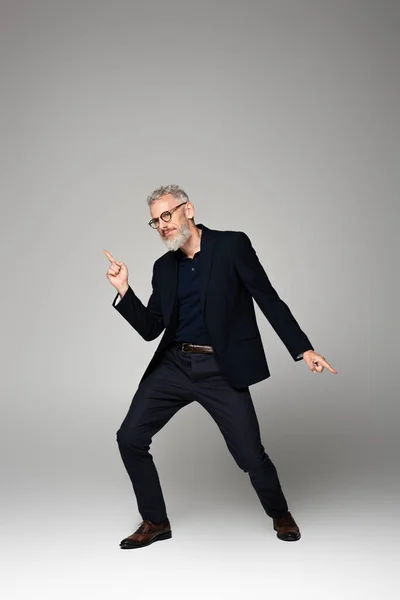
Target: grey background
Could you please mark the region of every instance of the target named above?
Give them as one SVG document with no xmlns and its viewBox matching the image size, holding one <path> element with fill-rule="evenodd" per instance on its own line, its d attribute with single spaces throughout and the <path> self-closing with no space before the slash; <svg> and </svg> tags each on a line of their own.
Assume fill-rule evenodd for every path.
<svg viewBox="0 0 400 600">
<path fill-rule="evenodd" d="M 128 593 L 141 598 L 239 598 L 245 594 L 278 593 L 283 598 L 374 597 L 386 586 L 385 597 L 395 599 L 394 565 L 399 561 L 397 508 L 399 488 L 398 317 L 399 63 L 399 2 L 358 0 L 111 2 L 2 0 L 0 19 L 1 101 L 1 361 L 2 561 L 9 571 L 2 584 L 8 598 L 85 596 L 110 597 Z M 152 263 L 166 248 L 148 225 L 147 194 L 160 185 L 175 182 L 184 187 L 196 207 L 196 220 L 212 228 L 245 230 L 279 295 L 285 300 L 316 348 L 339 372 L 312 375 L 303 361 L 296 364 L 257 307 L 257 314 L 272 377 L 251 387 L 266 450 L 275 462 L 290 508 L 302 531 L 302 541 L 292 545 L 278 541 L 247 476 L 235 465 L 213 420 L 195 403 L 182 410 L 154 439 L 151 450 L 162 482 L 174 538 L 139 551 L 121 552 L 117 544 L 141 522 L 130 483 L 119 456 L 114 436 L 129 406 L 139 379 L 160 340 L 145 343 L 111 306 L 115 293 L 105 276 L 108 265 L 103 248 L 128 264 L 131 286 L 146 304 L 149 295 Z"/>
</svg>

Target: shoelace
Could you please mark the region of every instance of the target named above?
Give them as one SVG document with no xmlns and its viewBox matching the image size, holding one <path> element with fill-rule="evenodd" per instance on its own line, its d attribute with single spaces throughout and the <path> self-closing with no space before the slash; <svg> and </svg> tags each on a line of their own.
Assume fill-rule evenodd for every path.
<svg viewBox="0 0 400 600">
<path fill-rule="evenodd" d="M 147 520 L 143 520 L 139 526 L 136 531 L 136 533 L 143 533 L 148 531 L 148 525 L 150 524 Z"/>
</svg>

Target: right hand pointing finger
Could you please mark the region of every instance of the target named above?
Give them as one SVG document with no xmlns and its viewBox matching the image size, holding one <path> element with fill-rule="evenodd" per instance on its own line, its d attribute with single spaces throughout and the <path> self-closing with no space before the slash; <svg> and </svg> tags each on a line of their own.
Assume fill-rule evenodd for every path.
<svg viewBox="0 0 400 600">
<path fill-rule="evenodd" d="M 123 261 L 116 261 L 112 255 L 108 251 L 104 250 L 104 252 L 109 260 L 113 264 L 119 265 L 120 267 L 124 264 Z"/>
<path fill-rule="evenodd" d="M 107 257 L 110 261 L 111 262 L 115 262 L 115 263 L 117 262 L 114 258 L 108 251 L 104 250 L 104 252 Z"/>
<path fill-rule="evenodd" d="M 114 257 L 108 251 L 104 250 L 105 254 L 111 263 L 106 275 L 111 284 L 116 288 L 121 295 L 125 292 L 128 286 L 128 270 L 126 266 L 123 261 L 116 261 Z"/>
</svg>

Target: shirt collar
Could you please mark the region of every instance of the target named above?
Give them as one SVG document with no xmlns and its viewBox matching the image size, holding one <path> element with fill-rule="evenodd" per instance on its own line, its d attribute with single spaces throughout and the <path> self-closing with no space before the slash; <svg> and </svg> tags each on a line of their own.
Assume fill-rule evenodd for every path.
<svg viewBox="0 0 400 600">
<path fill-rule="evenodd" d="M 189 260 L 189 258 L 180 248 L 176 251 L 178 260 Z M 197 252 L 196 252 L 193 258 L 194 258 L 199 255 L 200 255 L 201 251 L 201 250 Z"/>
</svg>

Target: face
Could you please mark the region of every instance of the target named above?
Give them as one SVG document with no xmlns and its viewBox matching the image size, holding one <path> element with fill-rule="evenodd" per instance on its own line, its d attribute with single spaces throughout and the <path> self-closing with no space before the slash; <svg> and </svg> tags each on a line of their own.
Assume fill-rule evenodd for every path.
<svg viewBox="0 0 400 600">
<path fill-rule="evenodd" d="M 158 232 L 163 242 L 169 250 L 174 251 L 178 250 L 191 236 L 190 222 L 187 213 L 190 217 L 194 215 L 193 205 L 189 202 L 177 208 L 172 214 L 171 221 L 165 222 L 160 217 L 159 222 Z M 150 206 L 151 218 L 157 218 L 165 211 L 171 210 L 181 203 L 181 200 L 177 201 L 172 195 L 169 194 L 161 197 Z"/>
</svg>

